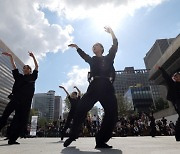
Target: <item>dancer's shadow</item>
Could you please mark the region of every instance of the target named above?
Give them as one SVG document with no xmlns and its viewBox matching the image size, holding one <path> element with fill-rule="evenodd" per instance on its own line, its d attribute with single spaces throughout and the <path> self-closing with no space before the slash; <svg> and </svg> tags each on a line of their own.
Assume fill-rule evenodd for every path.
<svg viewBox="0 0 180 154">
<path fill-rule="evenodd" d="M 96 149 L 100 151 L 90 152 L 92 151 L 81 151 L 75 147 L 73 146 L 74 147 L 69 147 L 65 148 L 60 152 L 63 154 L 71 154 L 69 153 L 78 154 L 101 154 L 99 153 L 108 154 L 122 154 L 122 151 L 118 149 Z"/>
<path fill-rule="evenodd" d="M 10 146 L 10 145 L 6 143 L 7 144 L 4 144 L 0 145 L 1 146 Z"/>
</svg>

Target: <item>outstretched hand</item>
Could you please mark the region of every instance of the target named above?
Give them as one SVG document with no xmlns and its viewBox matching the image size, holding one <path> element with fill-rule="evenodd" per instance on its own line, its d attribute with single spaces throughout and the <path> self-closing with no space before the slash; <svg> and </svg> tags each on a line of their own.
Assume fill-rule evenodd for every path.
<svg viewBox="0 0 180 154">
<path fill-rule="evenodd" d="M 75 47 L 76 49 L 79 48 L 76 44 L 69 44 L 68 47 Z"/>
<path fill-rule="evenodd" d="M 11 57 L 13 55 L 11 53 L 7 52 L 2 52 L 3 55 Z"/>
<path fill-rule="evenodd" d="M 33 52 L 28 51 L 29 56 L 34 57 L 34 56 Z"/>
<path fill-rule="evenodd" d="M 112 33 L 113 31 L 111 27 L 107 26 L 104 27 L 104 28 L 107 33 Z"/>
<path fill-rule="evenodd" d="M 64 89 L 64 87 L 62 86 L 60 86 L 58 87 Z"/>
</svg>

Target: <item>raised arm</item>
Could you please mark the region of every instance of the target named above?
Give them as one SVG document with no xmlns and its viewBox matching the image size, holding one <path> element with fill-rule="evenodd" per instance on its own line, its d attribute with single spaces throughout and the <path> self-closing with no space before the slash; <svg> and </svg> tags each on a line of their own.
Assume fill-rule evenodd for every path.
<svg viewBox="0 0 180 154">
<path fill-rule="evenodd" d="M 81 96 L 81 92 L 75 85 L 74 87 L 78 92 L 78 96 Z"/>
<path fill-rule="evenodd" d="M 118 42 L 116 37 L 113 31 L 110 27 L 104 27 L 106 32 L 110 34 L 112 38 L 113 42 L 113 44 L 109 51 L 109 55 L 114 59 L 115 57 L 116 51 L 117 53 L 118 46 Z"/>
<path fill-rule="evenodd" d="M 67 95 L 68 97 L 69 95 L 69 94 L 66 89 L 62 86 L 59 86 L 59 88 L 62 88 L 65 92 Z"/>
<path fill-rule="evenodd" d="M 168 85 L 172 83 L 173 81 L 170 75 L 166 72 L 164 68 L 159 66 L 156 66 L 156 69 L 160 70 L 162 74 L 162 76 Z"/>
<path fill-rule="evenodd" d="M 27 52 L 29 53 L 29 57 L 30 55 L 33 59 L 35 66 L 35 70 L 38 71 L 38 64 L 36 59 L 33 53 L 34 52 Z"/>
<path fill-rule="evenodd" d="M 76 44 L 69 44 L 68 47 L 72 47 L 76 48 L 79 55 L 88 63 L 90 63 L 91 59 L 91 57 L 83 51 L 81 50 L 83 49 L 79 48 Z"/>
<path fill-rule="evenodd" d="M 117 39 L 112 29 L 110 28 L 112 27 L 106 27 L 108 26 L 104 27 L 104 28 L 106 32 L 111 34 L 112 38 L 112 40 Z"/>
<path fill-rule="evenodd" d="M 11 53 L 7 52 L 2 52 L 2 54 L 9 57 L 13 68 L 13 70 L 17 69 L 16 64 L 15 65 L 14 59 Z"/>
</svg>

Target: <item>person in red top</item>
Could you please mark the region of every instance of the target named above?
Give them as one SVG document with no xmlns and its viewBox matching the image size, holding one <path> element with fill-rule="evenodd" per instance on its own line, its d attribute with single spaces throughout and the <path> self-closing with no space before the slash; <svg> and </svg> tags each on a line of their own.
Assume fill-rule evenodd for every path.
<svg viewBox="0 0 180 154">
<path fill-rule="evenodd" d="M 66 131 L 70 126 L 71 121 L 73 120 L 76 109 L 81 96 L 81 92 L 75 85 L 74 87 L 78 92 L 78 93 L 75 91 L 70 94 L 68 93 L 66 89 L 62 86 L 59 86 L 59 88 L 61 88 L 66 92 L 67 96 L 67 97 L 69 100 L 71 106 L 70 109 L 65 125 L 61 132 L 61 139 L 62 141 L 65 135 Z"/>
<path fill-rule="evenodd" d="M 13 68 L 12 73 L 15 80 L 12 91 L 13 92 L 9 95 L 10 101 L 6 107 L 0 119 L 0 129 L 4 127 L 6 123 L 8 118 L 13 111 L 15 111 L 15 114 L 12 121 L 10 125 L 8 136 L 9 141 L 8 142 L 9 145 L 16 144 L 21 144 L 15 141 L 18 139 L 27 128 L 28 119 L 30 111 L 32 99 L 35 89 L 35 82 L 38 76 L 38 65 L 35 57 L 33 53 L 29 51 L 29 56 L 33 58 L 35 64 L 35 68 L 33 72 L 32 71 L 30 66 L 26 64 L 23 68 L 23 74 L 19 73 L 19 71 L 17 68 L 12 54 L 7 52 L 3 52 L 2 54 L 9 57 Z"/>
</svg>

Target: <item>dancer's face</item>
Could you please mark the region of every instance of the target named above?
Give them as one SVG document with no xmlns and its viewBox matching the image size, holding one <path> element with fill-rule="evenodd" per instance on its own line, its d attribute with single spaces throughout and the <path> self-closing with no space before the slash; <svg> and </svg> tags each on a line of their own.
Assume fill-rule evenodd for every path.
<svg viewBox="0 0 180 154">
<path fill-rule="evenodd" d="M 77 94 L 73 92 L 71 94 L 71 98 L 76 99 L 77 98 Z"/>
<path fill-rule="evenodd" d="M 23 68 L 23 71 L 24 75 L 27 75 L 31 74 L 31 68 L 29 66 L 25 65 Z"/>
<path fill-rule="evenodd" d="M 175 73 L 177 74 L 173 75 L 173 77 L 172 77 L 174 81 L 179 82 L 180 82 L 180 74 L 179 73 Z"/>
<path fill-rule="evenodd" d="M 95 43 L 97 44 L 94 44 L 92 48 L 93 52 L 95 55 L 99 55 L 102 54 L 104 49 L 103 48 L 101 44 L 99 43 Z"/>
</svg>

